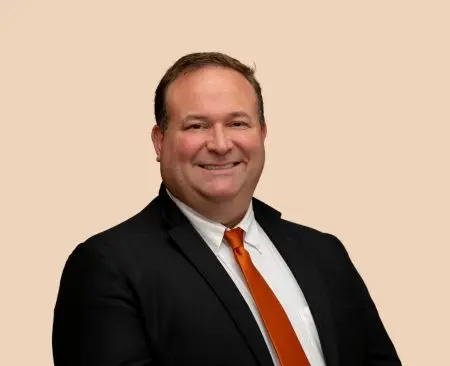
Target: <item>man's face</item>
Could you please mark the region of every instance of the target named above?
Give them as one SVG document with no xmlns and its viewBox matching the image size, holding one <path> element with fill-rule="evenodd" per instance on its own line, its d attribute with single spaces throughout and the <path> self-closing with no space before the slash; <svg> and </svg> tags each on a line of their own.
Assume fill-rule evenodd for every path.
<svg viewBox="0 0 450 366">
<path fill-rule="evenodd" d="M 258 117 L 256 94 L 251 84 L 239 73 L 231 69 L 216 67 L 206 67 L 183 74 L 168 87 L 166 98 L 169 117 L 168 126 L 164 132 L 155 126 L 152 136 L 156 151 L 160 159 L 162 177 L 172 192 L 185 202 L 198 203 L 207 200 L 216 202 L 234 200 L 250 200 L 253 194 L 263 169 L 265 158 L 264 142 L 266 134 L 266 128 L 260 124 Z"/>
</svg>

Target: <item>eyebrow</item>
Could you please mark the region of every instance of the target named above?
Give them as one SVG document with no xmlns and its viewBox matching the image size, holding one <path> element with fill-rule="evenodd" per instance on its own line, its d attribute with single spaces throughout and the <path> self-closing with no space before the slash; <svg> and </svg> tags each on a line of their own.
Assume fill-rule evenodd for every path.
<svg viewBox="0 0 450 366">
<path fill-rule="evenodd" d="M 183 122 L 187 122 L 193 120 L 198 120 L 207 122 L 210 120 L 206 116 L 194 114 L 188 114 L 183 120 Z"/>
<path fill-rule="evenodd" d="M 250 117 L 246 112 L 240 111 L 235 111 L 237 112 L 233 112 L 228 115 L 229 118 L 242 117 L 244 117 L 250 119 Z"/>
<path fill-rule="evenodd" d="M 192 120 L 196 120 L 208 122 L 211 120 L 206 116 L 198 114 L 189 114 L 183 119 L 184 123 Z M 250 120 L 250 116 L 245 112 L 241 111 L 236 111 L 230 113 L 226 115 L 226 119 L 230 119 L 238 117 L 244 117 Z"/>
</svg>

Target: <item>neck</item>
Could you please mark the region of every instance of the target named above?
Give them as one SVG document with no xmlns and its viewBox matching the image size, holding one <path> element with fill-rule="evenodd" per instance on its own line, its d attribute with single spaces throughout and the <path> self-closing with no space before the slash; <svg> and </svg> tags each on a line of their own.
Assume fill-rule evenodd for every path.
<svg viewBox="0 0 450 366">
<path fill-rule="evenodd" d="M 205 210 L 202 212 L 197 209 L 199 213 L 213 221 L 220 223 L 228 228 L 232 228 L 238 224 L 244 217 L 248 209 L 248 205 L 239 210 L 236 210 L 236 207 L 231 207 L 228 209 L 219 204 L 219 206 L 213 207 L 209 210 Z"/>
<path fill-rule="evenodd" d="M 182 202 L 201 215 L 210 220 L 221 224 L 229 228 L 236 226 L 244 217 L 250 205 L 251 199 L 241 202 L 237 198 L 225 201 L 216 201 L 209 199 L 206 197 L 201 197 L 198 199 L 190 199 L 177 194 L 177 193 L 172 190 L 168 189 L 171 195 Z"/>
</svg>

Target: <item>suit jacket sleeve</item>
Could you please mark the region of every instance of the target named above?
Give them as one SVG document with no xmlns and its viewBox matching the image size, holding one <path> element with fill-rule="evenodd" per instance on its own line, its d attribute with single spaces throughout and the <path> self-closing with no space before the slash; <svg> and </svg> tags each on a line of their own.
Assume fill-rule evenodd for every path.
<svg viewBox="0 0 450 366">
<path fill-rule="evenodd" d="M 52 338 L 54 362 L 55 366 L 103 366 L 125 365 L 134 366 L 153 365 L 148 348 L 148 341 L 145 337 L 136 304 L 133 294 L 126 279 L 119 271 L 112 262 L 99 253 L 89 244 L 80 244 L 69 257 L 64 268 L 54 312 L 53 334 Z"/>
<path fill-rule="evenodd" d="M 359 295 L 359 301 L 363 316 L 362 321 L 364 322 L 363 327 L 365 331 L 364 337 L 365 343 L 365 366 L 401 366 L 401 362 L 398 356 L 394 346 L 381 320 L 378 311 L 364 282 L 351 260 L 346 250 L 339 239 L 335 238 L 343 250 L 348 261 L 350 270 L 352 273 L 351 277 L 354 281 L 355 289 L 355 293 Z"/>
</svg>

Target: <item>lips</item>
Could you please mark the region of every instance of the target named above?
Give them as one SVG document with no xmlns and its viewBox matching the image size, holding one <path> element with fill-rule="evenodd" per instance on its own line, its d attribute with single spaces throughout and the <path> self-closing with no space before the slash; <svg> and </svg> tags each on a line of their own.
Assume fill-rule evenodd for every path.
<svg viewBox="0 0 450 366">
<path fill-rule="evenodd" d="M 240 163 L 238 162 L 233 162 L 235 163 L 221 164 L 207 164 L 201 165 L 199 166 L 207 170 L 221 170 L 230 169 L 234 167 Z"/>
</svg>

